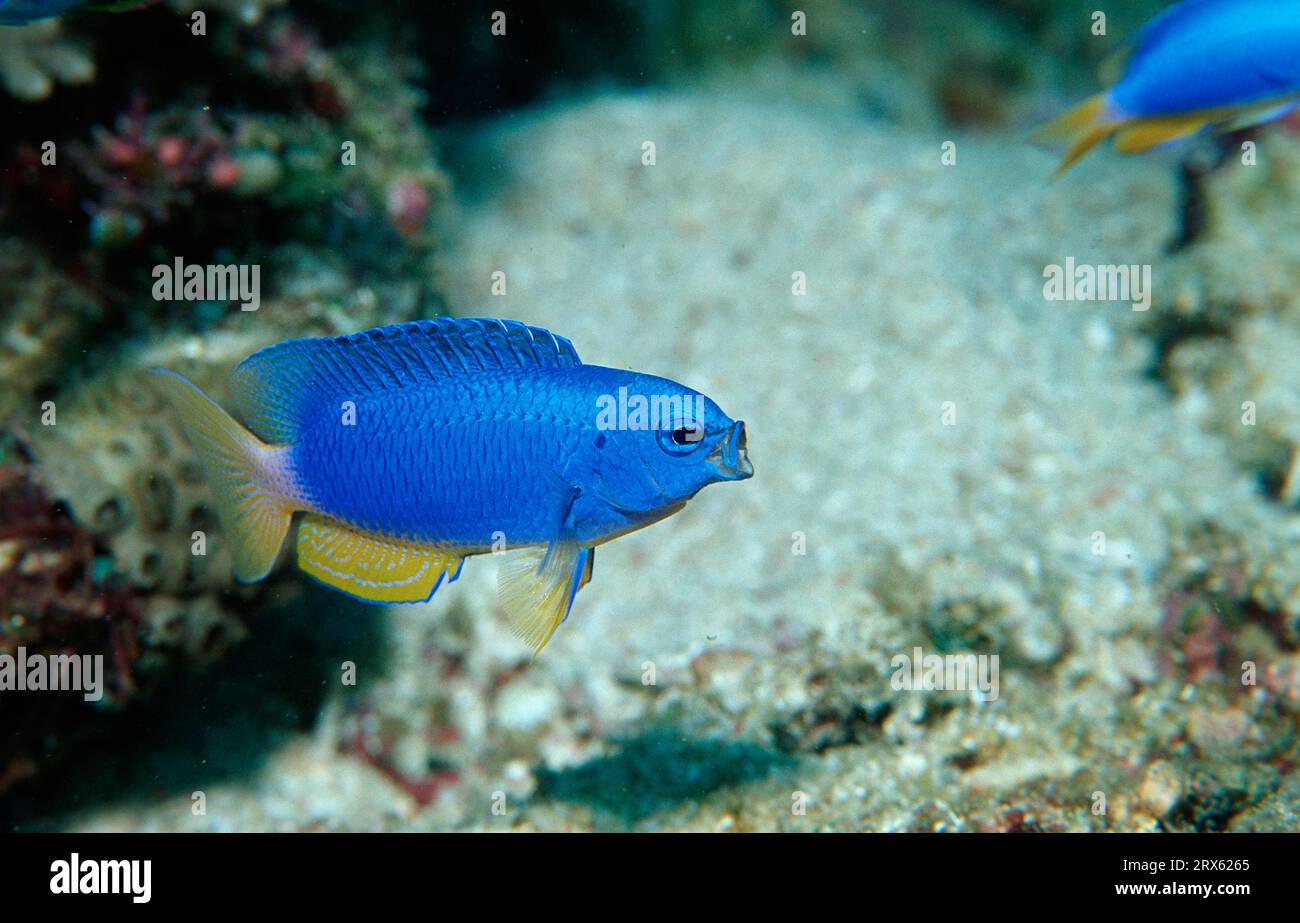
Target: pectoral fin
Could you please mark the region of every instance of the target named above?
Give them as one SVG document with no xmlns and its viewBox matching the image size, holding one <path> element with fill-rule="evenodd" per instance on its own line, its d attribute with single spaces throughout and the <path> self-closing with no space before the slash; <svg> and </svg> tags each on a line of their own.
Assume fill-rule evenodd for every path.
<svg viewBox="0 0 1300 923">
<path fill-rule="evenodd" d="M 578 590 L 590 580 L 594 563 L 594 550 L 569 542 L 558 542 L 544 548 L 527 548 L 513 555 L 504 562 L 499 573 L 499 600 L 506 612 L 512 629 L 536 654 L 544 648 L 557 628 L 567 617 Z"/>
<path fill-rule="evenodd" d="M 377 603 L 406 603 L 427 601 L 448 573 L 453 581 L 459 574 L 464 558 L 449 550 L 415 544 L 365 533 L 318 515 L 306 515 L 300 525 L 297 543 L 298 565 L 307 573 L 323 583 L 362 600 Z"/>
<path fill-rule="evenodd" d="M 580 590 L 591 581 L 594 573 L 594 556 L 595 552 L 594 548 L 584 549 L 585 554 L 583 572 L 579 583 L 577 589 Z"/>
</svg>

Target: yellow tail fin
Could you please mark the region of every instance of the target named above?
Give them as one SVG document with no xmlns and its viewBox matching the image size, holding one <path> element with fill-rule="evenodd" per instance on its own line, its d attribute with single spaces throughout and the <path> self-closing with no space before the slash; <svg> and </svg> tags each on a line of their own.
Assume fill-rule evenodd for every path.
<svg viewBox="0 0 1300 923">
<path fill-rule="evenodd" d="M 1097 94 L 1036 131 L 1033 136 L 1034 142 L 1046 145 L 1068 145 L 1068 151 L 1053 176 L 1061 175 L 1094 147 L 1116 131 L 1122 123 L 1108 116 L 1106 94 Z"/>
<path fill-rule="evenodd" d="M 288 464 L 288 446 L 272 446 L 261 442 L 184 377 L 165 369 L 155 369 L 156 384 L 180 415 L 181 421 L 215 497 L 218 517 L 232 549 L 235 573 L 239 580 L 249 583 L 264 578 L 272 567 L 289 528 L 293 511 Z"/>
</svg>

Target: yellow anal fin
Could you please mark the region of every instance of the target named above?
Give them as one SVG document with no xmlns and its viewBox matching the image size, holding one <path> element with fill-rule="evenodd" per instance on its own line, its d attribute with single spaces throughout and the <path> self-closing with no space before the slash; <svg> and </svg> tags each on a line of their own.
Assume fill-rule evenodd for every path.
<svg viewBox="0 0 1300 923">
<path fill-rule="evenodd" d="M 499 574 L 499 598 L 513 632 L 536 653 L 540 653 L 569 612 L 577 592 L 591 577 L 594 551 L 567 541 L 549 546 L 524 549 L 503 562 Z"/>
<path fill-rule="evenodd" d="M 1168 143 L 1193 135 L 1208 123 L 1204 114 L 1190 114 L 1185 116 L 1154 117 L 1136 120 L 1120 127 L 1115 136 L 1114 146 L 1116 151 L 1126 154 L 1133 154 L 1147 152 Z"/>
<path fill-rule="evenodd" d="M 357 530 L 322 516 L 310 514 L 304 517 L 298 532 L 297 553 L 300 568 L 326 585 L 365 601 L 377 603 L 407 603 L 428 601 L 447 572 L 457 574 L 463 557 L 453 551 L 375 535 Z"/>
</svg>

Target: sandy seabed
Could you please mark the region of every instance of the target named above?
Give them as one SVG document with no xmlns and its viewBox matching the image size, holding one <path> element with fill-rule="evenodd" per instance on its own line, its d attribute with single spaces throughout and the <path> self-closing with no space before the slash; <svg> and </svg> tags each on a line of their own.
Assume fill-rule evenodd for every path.
<svg viewBox="0 0 1300 923">
<path fill-rule="evenodd" d="M 1241 625 L 1233 653 L 1257 657 L 1261 681 L 1247 688 L 1231 655 L 1193 663 L 1179 608 L 1203 585 L 1293 620 L 1300 609 L 1298 520 L 1231 459 L 1228 444 L 1244 395 L 1210 391 L 1179 400 L 1151 373 L 1156 350 L 1141 313 L 1120 302 L 1045 300 L 1043 267 L 1064 262 L 1154 265 L 1157 306 L 1180 281 L 1163 249 L 1174 230 L 1174 186 L 1160 162 L 1098 156 L 1052 185 L 1053 159 L 1015 137 L 931 137 L 720 93 L 607 96 L 515 117 L 479 134 L 461 156 L 460 213 L 452 224 L 444 281 L 455 313 L 515 317 L 570 337 L 584 361 L 660 374 L 702 390 L 748 427 L 753 480 L 709 487 L 676 517 L 601 548 L 594 578 L 545 652 L 534 662 L 504 628 L 495 607 L 495 561 L 478 558 L 428 605 L 387 610 L 387 673 L 362 679 L 363 715 L 332 704 L 313 734 L 287 743 L 253 779 L 207 791 L 207 815 L 194 816 L 189 797 L 80 814 L 70 824 L 81 829 L 584 829 L 623 824 L 645 829 L 1152 829 L 1162 826 L 1296 829 L 1296 779 L 1276 767 L 1295 724 L 1297 657 L 1259 625 Z M 610 811 L 607 798 L 543 799 L 541 776 L 570 770 L 652 727 L 696 741 L 746 741 L 782 757 L 756 778 L 639 812 Z M 959 691 L 920 693 L 892 688 L 891 658 L 917 649 L 999 655 L 999 692 L 990 703 Z M 418 798 L 400 781 L 425 774 L 431 762 L 456 769 L 445 785 Z M 359 734 L 383 738 L 384 772 L 341 743 Z M 940 162 L 945 140 L 956 141 L 956 165 Z M 495 271 L 505 272 L 505 295 L 491 293 Z"/>
</svg>

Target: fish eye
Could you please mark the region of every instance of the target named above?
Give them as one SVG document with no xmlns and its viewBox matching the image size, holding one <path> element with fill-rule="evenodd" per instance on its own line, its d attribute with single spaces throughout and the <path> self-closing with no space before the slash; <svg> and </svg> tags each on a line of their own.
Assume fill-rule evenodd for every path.
<svg viewBox="0 0 1300 923">
<path fill-rule="evenodd" d="M 675 429 L 671 433 L 671 438 L 674 443 L 679 446 L 685 446 L 699 441 L 702 437 L 703 433 L 703 429 L 693 424 Z"/>
<path fill-rule="evenodd" d="M 661 448 L 668 453 L 674 455 L 686 455 L 692 452 L 701 444 L 704 434 L 704 427 L 698 424 L 690 424 L 670 430 L 658 430 L 658 440 Z"/>
</svg>

